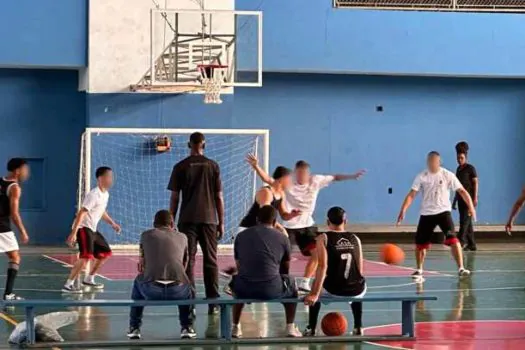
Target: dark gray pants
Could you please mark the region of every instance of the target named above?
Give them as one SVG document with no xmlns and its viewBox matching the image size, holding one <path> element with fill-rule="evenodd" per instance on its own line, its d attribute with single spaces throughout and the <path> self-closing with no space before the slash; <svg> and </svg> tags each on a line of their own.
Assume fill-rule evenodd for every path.
<svg viewBox="0 0 525 350">
<path fill-rule="evenodd" d="M 473 225 L 471 216 L 469 216 L 468 208 L 465 202 L 459 199 L 458 203 L 458 207 L 460 218 L 460 226 L 458 234 L 458 238 L 460 241 L 462 246 L 466 245 L 467 247 L 471 248 L 476 247 L 476 242 L 475 244 Z"/>
<path fill-rule="evenodd" d="M 203 256 L 203 273 L 206 298 L 219 298 L 218 273 L 217 248 L 218 244 L 217 237 L 217 225 L 207 224 L 179 223 L 178 228 L 180 232 L 184 233 L 187 237 L 188 242 L 189 258 L 186 273 L 192 284 L 195 288 L 194 270 L 197 250 L 197 245 L 200 245 Z"/>
</svg>

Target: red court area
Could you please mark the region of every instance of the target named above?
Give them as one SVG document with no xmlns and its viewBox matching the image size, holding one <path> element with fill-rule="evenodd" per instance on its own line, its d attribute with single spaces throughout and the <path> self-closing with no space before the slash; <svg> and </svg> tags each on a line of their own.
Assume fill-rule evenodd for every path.
<svg viewBox="0 0 525 350">
<path fill-rule="evenodd" d="M 99 274 L 103 277 L 114 280 L 130 280 L 136 277 L 137 271 L 138 256 L 134 255 L 113 255 L 102 268 Z M 413 272 L 413 268 L 389 265 L 380 262 L 365 260 L 365 264 L 364 268 L 366 277 L 404 277 L 408 276 Z M 291 264 L 291 274 L 295 276 L 302 276 L 308 259 L 299 253 L 294 253 Z M 76 254 L 58 254 L 54 255 L 46 255 L 45 257 L 53 261 L 66 265 L 72 264 L 76 258 Z M 229 255 L 219 255 L 218 259 L 219 267 L 221 270 L 233 265 L 234 261 L 233 256 Z M 196 278 L 202 277 L 202 256 L 197 256 L 195 271 Z M 436 272 L 424 272 L 429 275 L 441 275 Z"/>
<path fill-rule="evenodd" d="M 525 321 L 466 321 L 424 322 L 416 323 L 416 335 L 417 341 L 398 341 L 378 342 L 373 344 L 385 346 L 385 348 L 402 349 L 431 350 L 489 350 L 494 349 L 517 350 L 521 350 L 525 349 Z M 371 327 L 366 329 L 365 334 L 370 335 L 399 334 L 401 331 L 401 326 L 397 324 L 395 325 L 390 325 Z"/>
</svg>

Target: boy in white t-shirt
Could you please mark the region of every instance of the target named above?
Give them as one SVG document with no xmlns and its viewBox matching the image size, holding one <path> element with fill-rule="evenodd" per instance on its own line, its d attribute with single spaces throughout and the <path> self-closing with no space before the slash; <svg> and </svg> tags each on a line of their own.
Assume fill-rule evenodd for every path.
<svg viewBox="0 0 525 350">
<path fill-rule="evenodd" d="M 77 278 L 86 265 L 90 260 L 95 259 L 95 262 L 82 284 L 97 289 L 103 289 L 103 284 L 95 282 L 94 278 L 99 269 L 112 254 L 111 248 L 106 240 L 101 233 L 97 231 L 98 224 L 101 219 L 108 223 L 118 233 L 120 233 L 121 228 L 108 214 L 106 210 L 109 197 L 108 190 L 113 186 L 113 174 L 111 168 L 103 166 L 98 168 L 96 172 L 97 186 L 86 195 L 73 223 L 72 230 L 66 241 L 69 246 L 74 247 L 78 242 L 79 252 L 79 258 L 74 265 L 62 291 L 66 293 L 82 293 L 82 289 L 77 288 L 74 283 Z"/>
<path fill-rule="evenodd" d="M 450 199 L 450 190 L 457 192 L 466 203 L 471 217 L 475 220 L 475 209 L 470 195 L 463 187 L 455 174 L 446 169 L 441 167 L 441 162 L 439 152 L 431 151 L 427 157 L 427 169 L 416 176 L 410 191 L 404 201 L 397 219 L 398 226 L 403 221 L 406 212 L 412 203 L 418 192 L 422 192 L 422 200 L 420 213 L 420 217 L 415 238 L 417 270 L 411 275 L 416 279 L 421 279 L 423 274 L 423 265 L 427 250 L 430 248 L 432 235 L 437 225 L 445 236 L 444 244 L 451 247 L 451 251 L 458 267 L 458 275 L 463 276 L 470 275 L 470 271 L 464 269 L 461 245 L 454 232 L 454 225 L 451 213 L 452 206 Z"/>
<path fill-rule="evenodd" d="M 365 171 L 361 170 L 354 174 L 318 175 L 312 175 L 310 171 L 310 166 L 304 159 L 296 162 L 294 173 L 294 180 L 293 185 L 286 189 L 286 207 L 300 210 L 302 214 L 282 223 L 290 237 L 294 237 L 295 241 L 303 255 L 310 257 L 305 269 L 304 278 L 299 281 L 298 286 L 299 290 L 309 292 L 311 288 L 310 283 L 316 272 L 318 263 L 318 258 L 316 252 L 316 239 L 318 235 L 317 227 L 314 226 L 314 220 L 312 216 L 315 209 L 317 198 L 320 190 L 326 187 L 335 181 L 353 180 L 357 180 L 364 175 Z M 263 181 L 269 184 L 273 183 L 274 179 L 267 174 L 258 164 L 257 158 L 252 155 L 248 155 L 247 160 Z"/>
</svg>

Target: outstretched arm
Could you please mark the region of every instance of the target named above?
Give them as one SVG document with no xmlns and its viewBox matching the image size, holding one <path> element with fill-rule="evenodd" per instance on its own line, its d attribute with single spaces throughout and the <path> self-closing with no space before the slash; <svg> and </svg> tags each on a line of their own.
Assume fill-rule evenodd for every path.
<svg viewBox="0 0 525 350">
<path fill-rule="evenodd" d="M 397 220 L 397 225 L 401 224 L 405 217 L 406 212 L 412 203 L 417 193 L 418 192 L 413 189 L 412 188 L 405 198 L 402 204 Z"/>
<path fill-rule="evenodd" d="M 513 222 L 525 203 L 525 188 L 524 186 L 520 195 L 514 204 L 511 210 L 506 227 L 507 232 L 509 232 L 512 230 Z"/>
<path fill-rule="evenodd" d="M 356 180 L 360 179 L 366 172 L 366 170 L 362 169 L 357 172 L 353 174 L 335 174 L 333 175 L 334 181 Z"/>
<path fill-rule="evenodd" d="M 107 223 L 118 233 L 120 233 L 121 229 L 121 228 L 110 216 L 107 212 L 107 211 L 102 215 L 102 219 Z"/>
<path fill-rule="evenodd" d="M 467 204 L 469 212 L 474 221 L 475 219 L 476 221 L 476 213 L 474 205 L 472 199 L 470 195 L 464 188 L 461 188 L 457 190 L 457 194 L 461 197 L 466 204 Z"/>
<path fill-rule="evenodd" d="M 253 154 L 249 154 L 246 156 L 246 160 L 254 170 L 257 174 L 259 177 L 264 183 L 271 184 L 274 182 L 274 179 L 263 169 L 259 166 L 257 157 Z"/>
</svg>

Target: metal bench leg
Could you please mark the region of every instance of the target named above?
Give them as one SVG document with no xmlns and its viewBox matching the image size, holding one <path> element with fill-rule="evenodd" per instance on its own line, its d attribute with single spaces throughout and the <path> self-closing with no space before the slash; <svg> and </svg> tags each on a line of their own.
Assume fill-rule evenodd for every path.
<svg viewBox="0 0 525 350">
<path fill-rule="evenodd" d="M 27 340 L 30 345 L 35 344 L 36 340 L 35 329 L 34 308 L 32 306 L 28 306 L 25 310 L 26 327 L 27 333 Z"/>
<path fill-rule="evenodd" d="M 220 328 L 221 332 L 220 334 L 221 338 L 228 340 L 232 340 L 231 331 L 231 314 L 232 310 L 231 309 L 231 305 L 220 305 Z"/>
<path fill-rule="evenodd" d="M 415 337 L 415 301 L 402 301 L 402 336 Z"/>
</svg>

